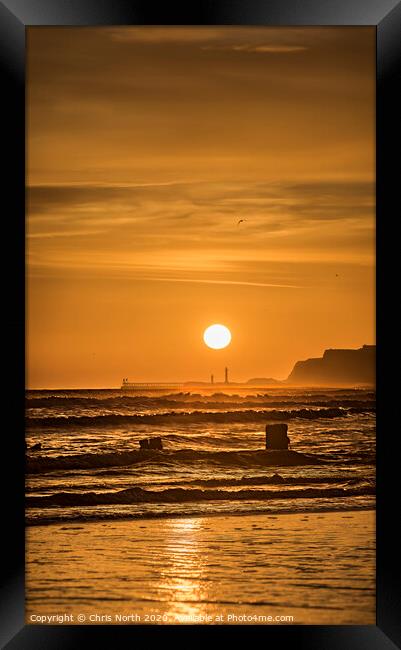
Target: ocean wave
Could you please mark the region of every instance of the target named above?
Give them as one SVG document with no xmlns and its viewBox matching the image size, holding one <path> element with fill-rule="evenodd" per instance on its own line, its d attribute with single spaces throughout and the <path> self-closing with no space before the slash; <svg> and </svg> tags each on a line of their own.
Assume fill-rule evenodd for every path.
<svg viewBox="0 0 401 650">
<path fill-rule="evenodd" d="M 347 487 L 343 486 L 326 488 L 316 487 L 309 487 L 302 489 L 286 489 L 280 492 L 270 490 L 244 489 L 234 491 L 221 489 L 189 489 L 177 487 L 168 488 L 163 490 L 149 490 L 138 487 L 134 487 L 113 492 L 89 492 L 83 493 L 61 492 L 46 496 L 26 496 L 26 503 L 27 507 L 80 506 L 117 505 L 126 505 L 148 503 L 181 503 L 207 501 L 262 501 L 274 499 L 305 499 L 332 498 L 375 495 L 375 489 L 374 485 L 361 485 L 363 486 Z"/>
<path fill-rule="evenodd" d="M 82 427 L 140 424 L 162 424 L 178 422 L 189 423 L 200 423 L 205 422 L 218 423 L 266 421 L 272 420 L 276 421 L 289 420 L 298 418 L 311 420 L 344 417 L 348 414 L 375 413 L 375 407 L 368 405 L 354 407 L 305 408 L 277 410 L 261 410 L 251 409 L 231 411 L 202 411 L 196 410 L 189 412 L 168 411 L 163 413 L 145 414 L 116 414 L 71 416 L 49 417 L 26 417 L 26 425 L 33 428 L 77 426 Z"/>
<path fill-rule="evenodd" d="M 52 457 L 28 456 L 26 460 L 26 472 L 32 474 L 37 474 L 51 471 L 99 468 L 117 466 L 127 466 L 135 464 L 156 464 L 161 465 L 194 463 L 199 461 L 214 464 L 237 467 L 258 466 L 280 466 L 314 465 L 325 464 L 327 461 L 316 455 L 309 455 L 291 451 L 274 450 L 270 451 L 263 450 L 223 451 L 205 451 L 189 449 L 184 449 L 173 451 L 162 451 L 152 450 L 146 451 L 136 450 L 121 452 L 82 454 Z"/>
<path fill-rule="evenodd" d="M 225 408 L 250 407 L 257 405 L 278 408 L 302 405 L 317 407 L 336 407 L 347 406 L 362 407 L 373 401 L 369 395 L 362 399 L 357 399 L 353 396 L 337 398 L 321 395 L 316 396 L 306 395 L 296 395 L 289 398 L 284 397 L 278 398 L 267 394 L 245 395 L 238 396 L 228 395 L 189 395 L 173 394 L 160 397 L 146 396 L 116 396 L 100 398 L 88 397 L 68 397 L 54 396 L 35 398 L 26 398 L 25 404 L 27 409 L 56 409 L 71 410 L 76 408 L 91 409 L 108 409 L 129 407 L 142 408 L 187 408 L 190 404 L 191 408 L 201 408 L 205 406 L 212 408 L 220 408 L 223 404 Z"/>
<path fill-rule="evenodd" d="M 351 477 L 349 475 L 325 476 L 320 475 L 316 476 L 283 476 L 277 473 L 271 475 L 251 476 L 242 476 L 238 478 L 185 479 L 173 479 L 169 481 L 170 487 L 223 487 L 260 486 L 273 485 L 280 486 L 345 484 L 349 486 L 362 484 L 370 480 L 363 476 Z M 98 472 L 96 476 L 101 478 L 111 476 L 116 476 L 121 475 L 121 468 L 102 471 Z M 57 482 L 57 490 L 61 492 L 64 491 L 70 492 L 72 488 L 71 483 L 67 483 Z M 106 485 L 105 481 L 98 483 L 91 481 L 91 489 L 100 491 L 105 489 Z M 155 481 L 146 487 L 156 488 L 165 487 L 166 481 Z M 87 485 L 83 484 L 74 484 L 73 489 L 76 491 L 83 492 L 87 491 Z M 26 486 L 26 493 L 35 494 L 38 487 Z"/>
<path fill-rule="evenodd" d="M 225 502 L 208 502 L 190 506 L 186 504 L 184 512 L 176 509 L 175 505 L 166 506 L 167 510 L 144 511 L 136 512 L 125 510 L 126 506 L 120 506 L 121 510 L 112 512 L 95 508 L 81 511 L 75 508 L 70 510 L 51 508 L 43 510 L 39 509 L 30 509 L 26 511 L 26 526 L 41 526 L 54 524 L 65 525 L 74 524 L 74 527 L 68 527 L 71 531 L 83 529 L 82 524 L 93 522 L 104 522 L 128 520 L 183 519 L 194 517 L 233 516 L 254 515 L 275 516 L 296 513 L 305 515 L 332 512 L 371 511 L 375 509 L 374 500 L 368 502 L 363 498 L 356 498 L 332 500 L 329 505 L 325 500 L 298 501 L 296 511 L 293 506 L 287 506 L 288 501 L 263 501 L 257 502 L 257 506 L 248 506 L 247 502 L 236 502 L 236 510 L 221 509 Z M 209 506 L 206 511 L 205 505 Z"/>
<path fill-rule="evenodd" d="M 345 475 L 331 476 L 284 476 L 277 473 L 270 476 L 251 476 L 249 477 L 243 476 L 237 479 L 233 478 L 223 478 L 197 479 L 180 482 L 185 485 L 199 485 L 209 487 L 232 487 L 244 485 L 251 486 L 276 485 L 294 485 L 327 484 L 338 484 L 343 482 L 349 485 L 356 485 L 367 480 L 362 477 L 351 478 Z"/>
</svg>

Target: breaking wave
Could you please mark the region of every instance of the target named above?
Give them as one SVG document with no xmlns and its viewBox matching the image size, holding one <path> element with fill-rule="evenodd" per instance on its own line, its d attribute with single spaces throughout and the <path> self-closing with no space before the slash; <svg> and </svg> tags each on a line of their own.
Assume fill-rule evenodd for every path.
<svg viewBox="0 0 401 650">
<path fill-rule="evenodd" d="M 81 427 L 141 424 L 162 424 L 178 422 L 187 423 L 201 423 L 205 422 L 216 423 L 267 421 L 272 420 L 276 421 L 289 420 L 299 418 L 308 420 L 344 417 L 350 414 L 371 413 L 375 412 L 375 407 L 366 405 L 364 406 L 350 407 L 306 408 L 278 410 L 252 409 L 229 411 L 202 411 L 196 410 L 189 412 L 172 411 L 152 414 L 116 414 L 71 416 L 47 417 L 26 417 L 26 423 L 30 428 L 77 426 Z"/>
<path fill-rule="evenodd" d="M 323 488 L 319 487 L 309 487 L 302 489 L 287 489 L 279 492 L 270 490 L 246 489 L 237 490 L 211 489 L 207 490 L 199 489 L 189 489 L 177 487 L 160 490 L 149 490 L 138 487 L 134 487 L 114 492 L 89 492 L 83 493 L 61 492 L 46 496 L 28 496 L 26 500 L 28 507 L 71 506 L 87 506 L 112 504 L 119 505 L 145 503 L 176 503 L 210 501 L 261 501 L 274 499 L 323 498 L 331 498 L 374 495 L 376 490 L 373 485 L 363 485 L 359 486 L 347 486 Z"/>
<path fill-rule="evenodd" d="M 366 394 L 363 399 L 357 399 L 353 396 L 341 397 L 328 397 L 324 395 L 307 395 L 303 394 L 289 398 L 284 396 L 274 398 L 268 394 L 240 395 L 216 394 L 208 395 L 186 394 L 179 393 L 155 397 L 142 395 L 134 396 L 127 395 L 104 397 L 100 398 L 90 397 L 50 396 L 26 398 L 26 408 L 43 408 L 50 409 L 54 408 L 69 409 L 75 408 L 96 409 L 109 409 L 130 407 L 137 408 L 166 408 L 170 407 L 183 408 L 190 406 L 194 408 L 201 408 L 207 406 L 211 408 L 221 408 L 222 403 L 226 408 L 230 407 L 234 408 L 239 406 L 251 407 L 256 405 L 274 407 L 289 407 L 298 405 L 302 403 L 317 407 L 336 407 L 344 405 L 358 407 L 363 407 L 373 399 L 371 394 Z"/>
</svg>

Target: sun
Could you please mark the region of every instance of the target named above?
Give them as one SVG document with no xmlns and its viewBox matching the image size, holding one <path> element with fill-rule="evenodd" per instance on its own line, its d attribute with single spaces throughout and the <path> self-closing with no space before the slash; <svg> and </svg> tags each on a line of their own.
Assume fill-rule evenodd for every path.
<svg viewBox="0 0 401 650">
<path fill-rule="evenodd" d="M 209 347 L 215 349 L 221 349 L 226 347 L 230 344 L 231 340 L 231 333 L 229 329 L 225 326 L 221 324 L 213 324 L 208 327 L 204 332 L 203 337 L 205 344 Z"/>
</svg>

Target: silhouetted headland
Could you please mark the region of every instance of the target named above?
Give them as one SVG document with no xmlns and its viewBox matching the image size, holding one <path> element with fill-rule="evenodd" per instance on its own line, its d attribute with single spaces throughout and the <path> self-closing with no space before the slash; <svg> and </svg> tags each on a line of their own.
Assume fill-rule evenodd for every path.
<svg viewBox="0 0 401 650">
<path fill-rule="evenodd" d="M 375 385 L 376 345 L 365 345 L 358 349 L 327 349 L 321 358 L 312 358 L 297 362 L 288 378 L 286 383 L 307 386 L 321 386 L 358 385 Z"/>
</svg>

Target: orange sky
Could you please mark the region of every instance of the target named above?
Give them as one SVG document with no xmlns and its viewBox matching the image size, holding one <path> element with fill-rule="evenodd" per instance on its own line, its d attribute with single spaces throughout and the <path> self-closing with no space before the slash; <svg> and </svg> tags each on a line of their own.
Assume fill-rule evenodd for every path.
<svg viewBox="0 0 401 650">
<path fill-rule="evenodd" d="M 28 38 L 27 119 L 28 186 L 27 217 L 27 371 L 29 388 L 120 386 L 122 376 L 134 381 L 208 379 L 212 371 L 218 381 L 228 364 L 232 381 L 258 376 L 285 378 L 296 360 L 321 355 L 326 347 L 355 347 L 374 342 L 374 164 L 375 28 L 244 28 L 221 27 L 29 28 Z M 202 338 L 204 328 L 217 321 L 230 327 L 233 338 L 229 348 L 219 351 L 207 349 Z"/>
</svg>

